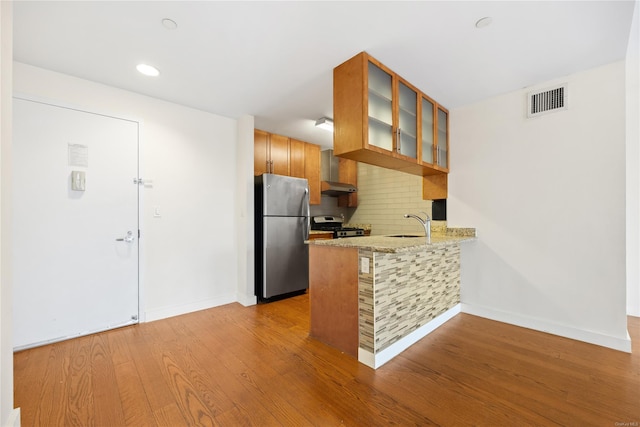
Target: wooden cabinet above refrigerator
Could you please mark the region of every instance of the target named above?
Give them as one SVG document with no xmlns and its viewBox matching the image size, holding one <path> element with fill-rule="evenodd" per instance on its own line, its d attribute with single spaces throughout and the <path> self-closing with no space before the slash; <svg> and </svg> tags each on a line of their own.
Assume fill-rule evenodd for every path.
<svg viewBox="0 0 640 427">
<path fill-rule="evenodd" d="M 282 135 L 272 134 L 255 128 L 254 133 L 254 175 L 258 176 L 266 173 L 303 178 L 307 179 L 310 192 L 310 204 L 316 205 L 321 203 L 320 182 L 320 146 L 291 138 Z"/>
</svg>

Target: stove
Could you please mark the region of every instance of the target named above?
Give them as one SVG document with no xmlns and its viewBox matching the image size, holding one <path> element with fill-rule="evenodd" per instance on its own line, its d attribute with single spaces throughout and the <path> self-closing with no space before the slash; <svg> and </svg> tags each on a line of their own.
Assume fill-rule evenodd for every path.
<svg viewBox="0 0 640 427">
<path fill-rule="evenodd" d="M 343 227 L 344 218 L 336 216 L 315 216 L 311 218 L 311 229 L 314 230 L 328 231 L 333 232 L 333 237 L 337 238 L 364 236 L 364 229 L 351 227 Z"/>
</svg>

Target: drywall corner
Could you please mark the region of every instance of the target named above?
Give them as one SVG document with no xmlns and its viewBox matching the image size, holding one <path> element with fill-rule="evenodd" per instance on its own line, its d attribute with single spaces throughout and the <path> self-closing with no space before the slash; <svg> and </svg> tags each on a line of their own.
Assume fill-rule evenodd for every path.
<svg viewBox="0 0 640 427">
<path fill-rule="evenodd" d="M 626 230 L 627 307 L 627 315 L 640 316 L 640 2 L 636 1 L 628 45 L 625 65 L 626 115 Z"/>
<path fill-rule="evenodd" d="M 12 426 L 19 425 L 19 410 L 14 410 L 13 389 L 13 333 L 12 310 L 12 277 L 10 251 L 12 242 L 11 237 L 11 156 L 12 134 L 13 52 L 12 45 L 12 8 L 13 2 L 3 1 L 0 5 L 0 155 L 0 301 L 0 425 Z"/>
<path fill-rule="evenodd" d="M 245 306 L 254 305 L 257 301 L 254 292 L 254 195 L 254 180 L 253 167 L 254 145 L 254 116 L 245 115 L 237 120 L 237 136 L 236 155 L 237 159 L 236 194 L 237 241 L 238 277 L 237 298 L 238 302 Z"/>
</svg>

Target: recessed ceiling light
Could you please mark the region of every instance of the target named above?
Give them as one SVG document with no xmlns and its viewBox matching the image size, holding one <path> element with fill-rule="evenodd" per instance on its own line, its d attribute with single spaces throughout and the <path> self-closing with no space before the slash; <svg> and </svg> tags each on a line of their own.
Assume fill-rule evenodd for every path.
<svg viewBox="0 0 640 427">
<path fill-rule="evenodd" d="M 163 18 L 161 22 L 164 27 L 169 30 L 173 30 L 177 29 L 177 23 L 171 19 L 167 18 Z"/>
<path fill-rule="evenodd" d="M 147 76 L 157 77 L 160 73 L 158 69 L 152 66 L 145 64 L 139 64 L 135 67 L 139 72 Z"/>
<path fill-rule="evenodd" d="M 475 23 L 475 27 L 481 29 L 479 28 L 484 28 L 488 26 L 492 23 L 492 18 L 490 17 L 484 17 L 480 19 Z"/>
</svg>

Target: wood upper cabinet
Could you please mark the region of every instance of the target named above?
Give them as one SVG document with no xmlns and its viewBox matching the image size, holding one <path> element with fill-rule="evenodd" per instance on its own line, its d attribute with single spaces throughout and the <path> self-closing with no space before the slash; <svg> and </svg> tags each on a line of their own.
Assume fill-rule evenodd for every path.
<svg viewBox="0 0 640 427">
<path fill-rule="evenodd" d="M 421 155 L 420 157 L 423 163 L 429 164 L 433 164 L 436 157 L 436 147 L 435 143 L 436 137 L 435 130 L 436 110 L 436 106 L 435 102 L 423 95 L 420 97 L 421 121 L 421 130 L 420 134 L 421 144 Z"/>
<path fill-rule="evenodd" d="M 339 158 L 338 175 L 338 181 L 344 183 L 353 185 L 357 187 L 357 162 L 349 159 Z M 338 196 L 338 207 L 358 207 L 357 193 L 351 193 Z"/>
<path fill-rule="evenodd" d="M 289 143 L 289 175 L 293 177 L 305 178 L 305 142 L 297 140 L 290 138 Z"/>
<path fill-rule="evenodd" d="M 289 170 L 289 138 L 280 135 L 270 134 L 269 137 L 270 142 L 269 145 L 269 150 L 271 165 L 271 173 L 281 175 L 290 175 Z"/>
<path fill-rule="evenodd" d="M 448 127 L 447 113 L 448 111 L 364 51 L 334 69 L 334 154 L 341 157 L 423 176 L 443 174 L 448 172 Z M 447 157 L 447 162 L 439 162 L 439 156 Z"/>
<path fill-rule="evenodd" d="M 438 171 L 449 172 L 449 165 L 448 110 L 441 106 L 425 95 L 421 95 L 421 116 L 422 124 L 420 132 L 421 136 L 421 147 L 422 153 L 421 157 L 423 164 L 433 165 Z"/>
<path fill-rule="evenodd" d="M 446 199 L 448 192 L 448 174 L 441 174 L 439 175 L 430 175 L 422 177 L 423 183 L 422 187 L 424 200 L 433 200 Z"/>
<path fill-rule="evenodd" d="M 448 137 L 449 131 L 448 122 L 449 124 L 448 115 L 448 111 L 440 106 L 438 106 L 437 110 L 436 133 L 436 165 L 444 170 L 448 171 L 449 165 L 449 150 Z"/>
<path fill-rule="evenodd" d="M 255 128 L 254 133 L 254 175 L 256 176 L 267 173 L 303 178 L 308 180 L 310 195 L 310 204 L 321 204 L 320 179 L 320 146 L 280 135 L 269 133 Z"/>
<path fill-rule="evenodd" d="M 315 205 L 319 205 L 321 202 L 321 169 L 320 165 L 321 151 L 320 146 L 314 144 L 306 143 L 304 145 L 304 176 L 307 178 L 310 192 L 310 204 Z"/>
<path fill-rule="evenodd" d="M 289 176 L 289 138 L 280 135 L 272 134 L 260 130 L 254 129 L 254 175 L 257 176 L 266 173 L 273 173 L 275 174 Z"/>
<path fill-rule="evenodd" d="M 257 176 L 270 172 L 269 138 L 269 133 L 256 129 L 254 132 L 254 176 Z"/>
<path fill-rule="evenodd" d="M 449 128 L 448 111 L 425 97 L 422 101 L 422 116 L 423 120 L 422 141 L 422 158 L 424 162 L 436 165 L 441 170 L 449 172 L 449 151 L 448 140 Z M 444 174 L 432 174 L 423 177 L 423 199 L 430 200 L 446 199 L 448 194 L 448 175 Z M 428 115 L 425 111 L 433 112 L 433 116 L 431 122 L 425 123 L 428 119 Z M 424 130 L 429 128 L 429 132 Z"/>
</svg>

